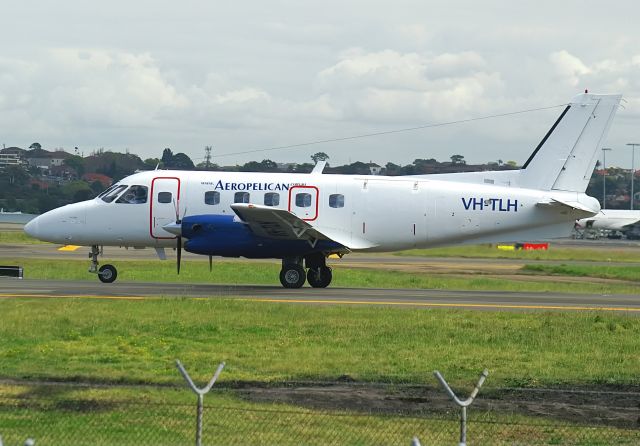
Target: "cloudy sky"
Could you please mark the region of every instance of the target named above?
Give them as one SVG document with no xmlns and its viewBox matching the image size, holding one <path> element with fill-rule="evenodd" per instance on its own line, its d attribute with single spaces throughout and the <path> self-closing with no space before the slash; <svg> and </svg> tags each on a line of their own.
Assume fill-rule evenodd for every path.
<svg viewBox="0 0 640 446">
<path fill-rule="evenodd" d="M 361 161 L 408 163 L 419 157 L 446 160 L 453 154 L 462 154 L 470 163 L 499 159 L 523 162 L 562 110 L 558 107 L 586 88 L 595 93 L 622 93 L 627 101 L 618 113 L 607 142 L 613 149 L 606 163 L 629 167 L 631 155 L 626 142 L 640 142 L 640 26 L 636 23 L 640 7 L 635 1 L 433 1 L 249 1 L 219 2 L 186 0 L 178 2 L 112 0 L 108 2 L 0 0 L 3 37 L 0 41 L 0 143 L 24 147 L 38 140 L 46 149 L 79 147 L 86 155 L 98 148 L 139 153 L 143 158 L 159 156 L 165 146 L 201 159 L 206 145 L 214 146 L 214 161 L 224 165 L 268 158 L 278 161 L 307 161 L 316 150 L 328 153 L 333 164 Z M 243 152 L 546 107 L 552 108 L 522 114 L 422 130 L 280 150 L 238 154 Z"/>
</svg>

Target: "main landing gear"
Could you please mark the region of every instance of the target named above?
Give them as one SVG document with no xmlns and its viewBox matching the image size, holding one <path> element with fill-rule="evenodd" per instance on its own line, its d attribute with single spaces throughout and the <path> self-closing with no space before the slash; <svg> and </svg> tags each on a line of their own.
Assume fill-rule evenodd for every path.
<svg viewBox="0 0 640 446">
<path fill-rule="evenodd" d="M 92 245 L 91 250 L 89 254 L 89 258 L 91 259 L 91 264 L 88 272 L 97 274 L 100 281 L 104 283 L 111 283 L 115 281 L 117 277 L 117 269 L 113 265 L 107 264 L 102 266 L 98 269 L 98 255 L 102 255 L 102 249 L 97 245 Z"/>
<path fill-rule="evenodd" d="M 318 254 L 304 259 L 304 263 L 307 268 L 306 275 L 303 265 L 303 259 L 299 258 L 291 258 L 283 259 L 280 275 L 280 281 L 284 288 L 302 288 L 306 280 L 312 288 L 325 288 L 332 282 L 332 269 L 326 265 L 326 259 L 324 255 Z"/>
</svg>

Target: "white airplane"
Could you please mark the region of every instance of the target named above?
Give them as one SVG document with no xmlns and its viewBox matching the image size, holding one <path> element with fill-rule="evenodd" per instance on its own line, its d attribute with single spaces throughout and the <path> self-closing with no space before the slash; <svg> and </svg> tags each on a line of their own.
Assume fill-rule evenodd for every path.
<svg viewBox="0 0 640 446">
<path fill-rule="evenodd" d="M 615 231 L 627 232 L 633 229 L 634 225 L 640 223 L 640 210 L 617 210 L 603 209 L 597 214 L 593 216 L 577 220 L 576 227 L 582 229 L 603 229 Z"/>
<path fill-rule="evenodd" d="M 24 230 L 29 235 L 48 242 L 90 246 L 91 271 L 103 282 L 114 282 L 118 273 L 113 265 L 97 266 L 102 246 L 154 247 L 161 259 L 165 259 L 164 247 L 177 248 L 177 269 L 179 274 L 182 249 L 198 254 L 213 256 L 282 259 L 280 282 L 286 288 L 299 288 L 307 281 L 313 287 L 327 287 L 333 278 L 325 259 L 332 254 L 342 255 L 354 251 L 392 251 L 464 243 L 486 243 L 536 239 L 540 240 L 569 236 L 577 219 L 597 214 L 601 208 L 597 200 L 584 194 L 599 152 L 621 99 L 620 95 L 579 94 L 568 105 L 520 170 L 445 174 L 399 177 L 323 174 L 324 163 L 318 164 L 311 174 L 217 172 L 205 171 L 146 171 L 124 178 L 92 200 L 72 204 L 47 212 L 28 223 Z"/>
</svg>

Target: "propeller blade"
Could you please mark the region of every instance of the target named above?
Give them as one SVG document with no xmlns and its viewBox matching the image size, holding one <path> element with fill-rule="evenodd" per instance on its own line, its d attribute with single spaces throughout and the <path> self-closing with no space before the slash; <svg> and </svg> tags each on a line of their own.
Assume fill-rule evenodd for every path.
<svg viewBox="0 0 640 446">
<path fill-rule="evenodd" d="M 181 261 L 182 241 L 180 235 L 178 238 L 177 236 L 177 273 L 179 276 L 180 272 Z"/>
<path fill-rule="evenodd" d="M 213 256 L 209 255 L 209 267 L 211 273 L 212 271 L 212 257 Z"/>
</svg>

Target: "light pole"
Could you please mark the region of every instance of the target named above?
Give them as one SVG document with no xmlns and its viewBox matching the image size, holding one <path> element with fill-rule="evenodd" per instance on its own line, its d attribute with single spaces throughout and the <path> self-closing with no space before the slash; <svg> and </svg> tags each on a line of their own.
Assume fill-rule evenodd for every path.
<svg viewBox="0 0 640 446">
<path fill-rule="evenodd" d="M 606 152 L 613 150 L 610 148 L 604 148 L 603 146 L 602 150 L 603 154 L 603 209 L 606 209 L 606 178 L 607 174 L 606 167 Z"/>
<path fill-rule="evenodd" d="M 634 158 L 636 146 L 640 146 L 640 143 L 628 143 L 625 145 L 633 147 L 632 148 L 632 156 L 631 177 L 631 190 L 630 205 L 630 209 L 633 210 L 634 208 L 634 187 L 635 167 Z"/>
</svg>

